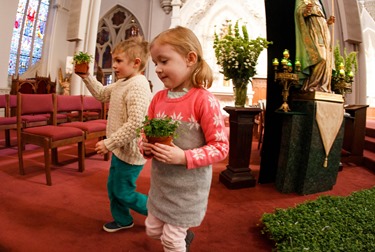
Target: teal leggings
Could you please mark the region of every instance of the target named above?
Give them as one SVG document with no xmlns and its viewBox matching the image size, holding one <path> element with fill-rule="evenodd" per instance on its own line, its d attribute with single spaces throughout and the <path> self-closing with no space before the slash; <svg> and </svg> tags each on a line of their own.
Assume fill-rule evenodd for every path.
<svg viewBox="0 0 375 252">
<path fill-rule="evenodd" d="M 136 189 L 136 181 L 144 165 L 132 165 L 125 162 L 119 159 L 114 155 L 112 155 L 110 170 L 107 184 L 108 194 L 110 201 L 110 206 L 112 215 L 114 219 L 118 224 L 123 225 L 127 225 L 133 222 L 133 218 L 130 213 L 130 209 L 131 209 L 143 215 L 147 215 L 147 209 L 146 205 L 147 201 L 147 196 L 141 193 L 135 191 Z"/>
</svg>

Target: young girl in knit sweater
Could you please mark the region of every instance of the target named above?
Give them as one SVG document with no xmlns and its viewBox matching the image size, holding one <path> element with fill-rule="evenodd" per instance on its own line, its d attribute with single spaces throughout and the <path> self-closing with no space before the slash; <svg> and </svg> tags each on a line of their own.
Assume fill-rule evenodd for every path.
<svg viewBox="0 0 375 252">
<path fill-rule="evenodd" d="M 105 139 L 97 143 L 95 149 L 98 154 L 104 154 L 111 151 L 112 155 L 107 186 L 110 205 L 113 221 L 106 223 L 102 228 L 108 232 L 114 232 L 123 229 L 131 228 L 134 224 L 130 209 L 147 216 L 147 196 L 136 191 L 136 181 L 146 161 L 139 150 L 136 129 L 141 126 L 145 116 L 152 97 L 148 80 L 142 73 L 149 58 L 149 48 L 148 42 L 144 41 L 141 37 L 134 37 L 119 43 L 112 51 L 112 66 L 118 80 L 108 86 L 104 86 L 92 76 L 88 74 L 79 74 L 93 96 L 102 102 L 110 102 L 110 107 L 108 112 L 107 127 L 107 135 Z"/>
<path fill-rule="evenodd" d="M 161 33 L 150 43 L 150 50 L 152 59 L 156 66 L 156 72 L 166 88 L 156 94 L 151 102 L 148 112 L 149 118 L 158 118 L 168 116 L 180 122 L 176 137 L 173 141 L 172 146 L 159 144 L 150 144 L 144 139 L 141 145 L 141 149 L 146 157 L 152 157 L 151 180 L 148 202 L 148 216 L 146 220 L 146 233 L 153 238 L 160 239 L 165 251 L 186 251 L 194 235 L 188 228 L 199 226 L 204 218 L 207 206 L 212 176 L 212 168 L 211 164 L 222 160 L 228 155 L 228 140 L 225 133 L 223 119 L 219 104 L 215 97 L 205 89 L 211 86 L 213 77 L 211 69 L 203 58 L 201 46 L 198 39 L 191 30 L 180 26 Z"/>
</svg>

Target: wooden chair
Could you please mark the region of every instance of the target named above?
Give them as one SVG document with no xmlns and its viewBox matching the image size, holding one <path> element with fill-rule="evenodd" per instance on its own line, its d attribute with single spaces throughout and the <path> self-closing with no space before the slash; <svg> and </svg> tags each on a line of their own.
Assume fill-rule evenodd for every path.
<svg viewBox="0 0 375 252">
<path fill-rule="evenodd" d="M 1 94 L 0 97 L 0 108 L 3 109 L 4 116 L 0 118 L 0 130 L 4 130 L 5 138 L 5 147 L 11 147 L 11 137 L 10 130 L 14 130 L 17 129 L 17 120 L 16 116 L 11 116 L 10 113 L 11 106 L 10 101 L 10 95 L 6 94 Z"/>
<path fill-rule="evenodd" d="M 81 95 L 56 95 L 57 105 L 57 114 L 56 112 L 57 120 L 57 124 L 65 123 L 75 121 L 83 121 L 83 113 L 82 99 Z"/>
<path fill-rule="evenodd" d="M 85 121 L 101 119 L 103 118 L 103 106 L 102 102 L 101 102 L 94 97 L 92 96 L 82 96 L 83 110 L 83 121 Z"/>
<path fill-rule="evenodd" d="M 105 102 L 107 103 L 102 103 L 102 117 L 98 119 L 89 120 L 91 121 L 89 122 L 102 123 L 107 124 L 108 113 L 109 109 L 109 102 Z"/>
<path fill-rule="evenodd" d="M 25 144 L 33 144 L 43 147 L 44 151 L 44 162 L 47 185 L 52 185 L 50 163 L 57 164 L 57 147 L 66 146 L 74 144 L 78 144 L 78 171 L 83 172 L 84 170 L 84 140 L 85 142 L 84 134 L 81 130 L 74 127 L 66 127 L 63 129 L 56 125 L 56 103 L 55 94 L 24 94 L 18 93 L 17 102 L 17 134 L 19 163 L 19 171 L 21 175 L 25 174 L 23 161 L 23 155 Z M 32 114 L 50 114 L 49 125 L 27 128 L 22 128 L 23 122 L 22 115 L 31 113 Z M 51 149 L 52 156 L 50 153 Z"/>
<path fill-rule="evenodd" d="M 88 121 L 84 122 L 80 122 L 76 121 L 78 122 L 71 122 L 60 124 L 60 126 L 65 127 L 75 127 L 83 131 L 84 132 L 85 140 L 98 139 L 98 141 L 104 139 L 106 136 L 106 124 L 98 122 L 94 122 Z M 104 156 L 104 160 L 107 161 L 109 160 L 109 154 L 105 154 Z M 87 153 L 85 150 L 85 156 L 88 156 L 97 153 Z"/>
<path fill-rule="evenodd" d="M 62 123 L 58 125 L 65 127 L 76 127 L 84 132 L 85 140 L 97 139 L 100 140 L 105 138 L 106 134 L 106 123 L 100 122 L 102 121 L 91 120 L 83 122 L 81 119 L 80 121 L 68 122 Z M 64 111 L 64 112 L 79 111 L 80 113 L 80 117 L 82 120 L 83 115 L 82 111 L 83 107 L 81 96 L 75 96 L 57 95 L 57 109 L 58 113 Z M 109 160 L 109 155 L 105 155 L 103 160 Z M 86 156 L 92 154 L 85 151 Z M 100 120 L 102 119 L 97 119 Z"/>
<path fill-rule="evenodd" d="M 110 104 L 109 102 L 105 102 L 104 104 L 103 102 L 103 119 L 107 120 L 108 116 L 108 115 Z"/>
<path fill-rule="evenodd" d="M 49 113 L 39 114 L 41 113 L 35 113 L 32 111 L 25 110 L 21 117 L 22 117 L 22 124 L 23 122 L 22 128 L 26 128 L 42 126 L 48 125 L 50 120 L 52 120 Z M 15 102 L 16 104 L 16 110 L 18 106 L 18 95 L 10 95 L 10 100 L 11 104 Z M 33 104 L 29 106 L 35 106 L 35 104 L 40 104 L 37 102 Z"/>
</svg>

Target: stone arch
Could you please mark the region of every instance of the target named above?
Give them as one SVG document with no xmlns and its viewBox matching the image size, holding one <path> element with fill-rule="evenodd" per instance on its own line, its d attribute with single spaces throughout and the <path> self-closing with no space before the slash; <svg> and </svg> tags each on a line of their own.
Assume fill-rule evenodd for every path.
<svg viewBox="0 0 375 252">
<path fill-rule="evenodd" d="M 132 36 L 139 35 L 143 36 L 143 31 L 141 27 L 140 23 L 134 15 L 128 10 L 120 5 L 116 5 L 110 10 L 99 20 L 97 36 L 95 58 L 95 63 L 102 69 L 104 77 L 104 84 L 112 83 L 112 73 L 111 52 L 114 46 L 120 42 Z"/>
<path fill-rule="evenodd" d="M 255 38 L 259 36 L 266 37 L 265 12 L 264 0 L 251 1 L 233 0 L 229 2 L 226 0 L 189 0 L 184 3 L 179 12 L 179 24 L 187 27 L 193 30 L 200 40 L 204 51 L 205 58 L 213 70 L 214 72 L 214 82 L 211 90 L 214 92 L 223 92 L 229 94 L 233 93 L 232 86 L 223 80 L 223 76 L 219 72 L 219 67 L 216 63 L 213 47 L 213 36 L 216 29 L 220 29 L 221 25 L 225 23 L 225 20 L 230 19 L 234 22 L 239 19 L 245 23 L 247 23 L 250 37 Z M 257 71 L 258 73 L 257 77 L 266 77 L 266 63 L 267 65 L 266 51 L 264 51 L 259 59 L 258 67 Z M 250 87 L 249 91 L 250 99 L 251 97 L 252 91 Z"/>
</svg>

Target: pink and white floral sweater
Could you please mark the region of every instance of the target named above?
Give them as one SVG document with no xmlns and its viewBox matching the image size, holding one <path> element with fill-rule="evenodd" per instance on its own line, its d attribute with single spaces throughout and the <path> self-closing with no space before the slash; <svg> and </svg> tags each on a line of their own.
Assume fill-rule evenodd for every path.
<svg viewBox="0 0 375 252">
<path fill-rule="evenodd" d="M 173 140 L 174 144 L 185 150 L 185 154 L 187 161 L 187 165 L 171 165 L 160 162 L 155 159 L 152 160 L 151 179 L 151 185 L 149 193 L 148 210 L 155 216 L 165 222 L 176 226 L 187 227 L 199 226 L 204 217 L 206 211 L 212 176 L 212 164 L 221 161 L 227 156 L 229 149 L 228 139 L 225 133 L 225 128 L 222 113 L 218 102 L 214 95 L 205 89 L 201 88 L 192 88 L 184 96 L 177 98 L 168 98 L 168 90 L 162 90 L 156 94 L 151 102 L 148 112 L 150 118 L 157 118 L 169 116 L 173 119 L 181 122 L 177 132 L 178 136 Z"/>
</svg>

